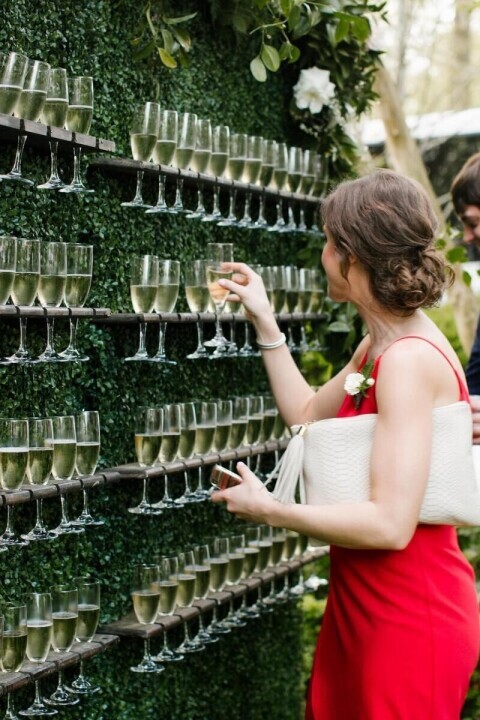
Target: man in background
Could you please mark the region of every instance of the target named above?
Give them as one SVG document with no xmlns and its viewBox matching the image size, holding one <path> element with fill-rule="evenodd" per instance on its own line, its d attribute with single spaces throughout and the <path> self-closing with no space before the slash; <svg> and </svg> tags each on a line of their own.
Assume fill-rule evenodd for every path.
<svg viewBox="0 0 480 720">
<path fill-rule="evenodd" d="M 467 247 L 477 247 L 480 251 L 480 153 L 476 153 L 468 159 L 454 179 L 451 188 L 451 193 L 455 211 L 463 226 L 463 241 Z M 473 442 L 480 445 L 480 320 L 477 326 L 476 335 L 466 370 L 466 377 L 472 405 L 473 417 Z"/>
</svg>

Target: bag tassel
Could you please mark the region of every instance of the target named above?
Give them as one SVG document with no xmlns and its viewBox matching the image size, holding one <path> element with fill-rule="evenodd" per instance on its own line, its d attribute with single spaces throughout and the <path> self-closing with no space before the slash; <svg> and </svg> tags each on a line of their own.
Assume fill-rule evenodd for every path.
<svg viewBox="0 0 480 720">
<path fill-rule="evenodd" d="M 303 433 L 296 433 L 289 442 L 286 451 L 277 466 L 270 475 L 274 475 L 279 467 L 278 478 L 273 492 L 273 496 L 282 503 L 295 503 L 295 498 L 296 488 L 301 475 L 304 453 L 304 446 Z M 270 476 L 267 482 L 269 482 Z"/>
</svg>

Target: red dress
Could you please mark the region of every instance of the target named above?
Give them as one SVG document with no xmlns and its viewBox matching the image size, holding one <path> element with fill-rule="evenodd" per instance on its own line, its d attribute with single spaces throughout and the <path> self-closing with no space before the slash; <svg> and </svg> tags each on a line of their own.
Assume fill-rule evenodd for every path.
<svg viewBox="0 0 480 720">
<path fill-rule="evenodd" d="M 318 639 L 308 693 L 306 720 L 458 720 L 479 655 L 480 635 L 478 604 L 473 571 L 459 548 L 455 528 L 449 525 L 419 525 L 407 548 L 402 551 L 349 549 L 331 546 L 330 586 L 327 605 Z M 374 384 L 356 412 L 351 395 L 345 397 L 338 417 L 377 412 Z M 460 399 L 468 401 L 468 393 L 457 373 L 460 389 Z M 377 358 L 371 377 L 376 378 L 381 358 Z"/>
</svg>

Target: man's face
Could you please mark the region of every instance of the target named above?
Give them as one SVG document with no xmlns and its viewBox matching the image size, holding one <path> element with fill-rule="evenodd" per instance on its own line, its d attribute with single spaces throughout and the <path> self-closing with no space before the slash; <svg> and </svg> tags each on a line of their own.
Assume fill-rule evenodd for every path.
<svg viewBox="0 0 480 720">
<path fill-rule="evenodd" d="M 465 244 L 474 246 L 480 249 L 480 207 L 475 205 L 466 205 L 459 216 L 463 226 L 463 240 Z"/>
</svg>

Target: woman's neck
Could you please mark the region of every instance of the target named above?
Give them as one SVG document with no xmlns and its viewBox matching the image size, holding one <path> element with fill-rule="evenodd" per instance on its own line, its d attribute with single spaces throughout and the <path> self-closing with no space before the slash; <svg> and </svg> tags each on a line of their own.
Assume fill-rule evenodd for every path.
<svg viewBox="0 0 480 720">
<path fill-rule="evenodd" d="M 374 358 L 381 354 L 392 342 L 401 337 L 408 335 L 419 335 L 426 334 L 431 322 L 421 310 L 416 310 L 413 314 L 406 317 L 399 316 L 385 311 L 371 312 L 363 312 L 359 308 L 359 312 L 367 328 L 370 339 L 369 357 Z"/>
</svg>

